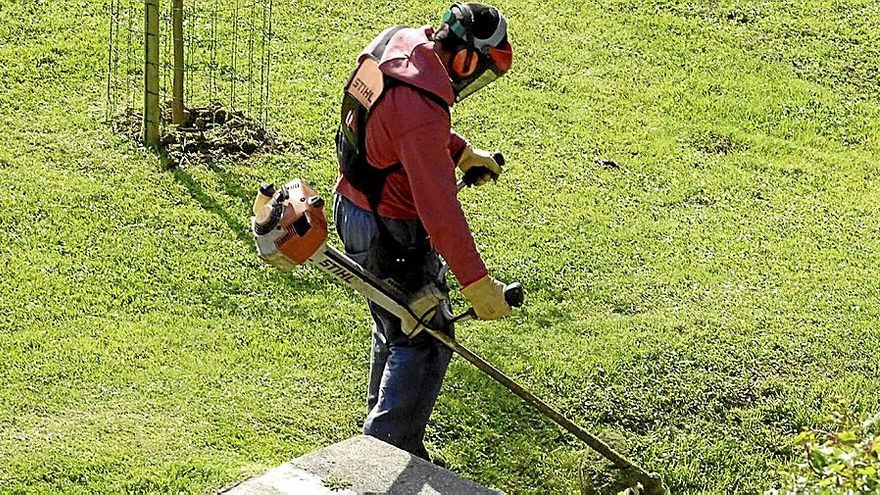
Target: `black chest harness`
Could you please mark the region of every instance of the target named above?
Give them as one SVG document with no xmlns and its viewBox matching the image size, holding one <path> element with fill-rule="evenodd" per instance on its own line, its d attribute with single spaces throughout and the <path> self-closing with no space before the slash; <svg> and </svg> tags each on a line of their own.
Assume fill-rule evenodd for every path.
<svg viewBox="0 0 880 495">
<path fill-rule="evenodd" d="M 372 109 L 380 102 L 391 88 L 399 86 L 408 86 L 436 103 L 449 113 L 449 106 L 443 99 L 435 94 L 383 74 L 379 67 L 379 62 L 393 36 L 406 26 L 396 26 L 389 30 L 373 50 L 353 72 L 345 88 L 341 109 L 341 117 L 336 139 L 337 155 L 342 175 L 358 190 L 365 194 L 375 215 L 385 181 L 390 174 L 402 168 L 402 164 L 398 162 L 385 168 L 375 167 L 368 163 L 366 149 L 366 125 Z"/>
<path fill-rule="evenodd" d="M 372 110 L 384 97 L 390 89 L 399 86 L 408 86 L 436 103 L 449 112 L 449 106 L 441 97 L 422 89 L 383 74 L 379 67 L 379 62 L 393 36 L 406 26 L 397 26 L 388 30 L 372 52 L 355 69 L 346 85 L 342 102 L 340 123 L 336 138 L 337 156 L 342 174 L 351 185 L 366 196 L 375 219 L 379 235 L 373 242 L 364 268 L 380 276 L 393 278 L 408 290 L 414 291 L 419 289 L 427 282 L 424 277 L 424 261 L 430 250 L 427 236 L 420 221 L 418 239 L 414 245 L 404 246 L 393 237 L 378 211 L 384 185 L 389 175 L 402 168 L 400 161 L 385 168 L 376 167 L 368 163 L 366 149 L 366 125 Z"/>
</svg>

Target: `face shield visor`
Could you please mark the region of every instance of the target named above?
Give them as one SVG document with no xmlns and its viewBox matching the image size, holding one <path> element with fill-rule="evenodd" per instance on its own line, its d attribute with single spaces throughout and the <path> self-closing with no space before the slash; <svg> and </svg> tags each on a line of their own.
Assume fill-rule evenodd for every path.
<svg viewBox="0 0 880 495">
<path fill-rule="evenodd" d="M 485 53 L 480 53 L 479 67 L 470 77 L 464 78 L 453 82 L 453 89 L 456 96 L 456 101 L 458 102 L 490 84 L 508 71 L 512 62 L 512 46 L 506 41 L 500 47 L 484 46 Z"/>
</svg>

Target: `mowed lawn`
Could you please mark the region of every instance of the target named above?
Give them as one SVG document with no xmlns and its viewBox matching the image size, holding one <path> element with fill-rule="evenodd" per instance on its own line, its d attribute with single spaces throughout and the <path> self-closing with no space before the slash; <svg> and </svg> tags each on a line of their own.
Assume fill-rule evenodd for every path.
<svg viewBox="0 0 880 495">
<path fill-rule="evenodd" d="M 567 415 L 664 477 L 674 493 L 757 493 L 778 483 L 776 471 L 796 458 L 790 440 L 803 425 L 820 425 L 835 396 L 848 400 L 861 417 L 880 411 L 880 8 L 875 0 L 774 2 L 731 0 L 697 2 L 648 0 L 552 1 L 504 0 L 516 56 L 511 74 L 454 109 L 454 127 L 480 147 L 503 150 L 509 166 L 498 183 L 460 195 L 488 267 L 502 281 L 520 280 L 528 291 L 526 306 L 503 322 L 462 324 L 459 339 L 497 364 Z M 362 299 L 309 267 L 286 275 L 260 263 L 247 230 L 250 200 L 259 181 L 304 178 L 329 195 L 336 173 L 332 140 L 340 91 L 356 53 L 386 25 L 435 23 L 447 2 L 276 2 L 271 128 L 298 146 L 283 156 L 168 170 L 154 153 L 132 145 L 103 122 L 108 26 L 106 1 L 0 0 L 0 472 L 0 493 L 206 493 L 357 433 L 364 414 L 370 319 Z M 602 468 L 586 448 L 464 362 L 454 361 L 428 431 L 429 448 L 453 469 L 476 481 L 516 494 L 579 493 L 581 474 Z"/>
</svg>

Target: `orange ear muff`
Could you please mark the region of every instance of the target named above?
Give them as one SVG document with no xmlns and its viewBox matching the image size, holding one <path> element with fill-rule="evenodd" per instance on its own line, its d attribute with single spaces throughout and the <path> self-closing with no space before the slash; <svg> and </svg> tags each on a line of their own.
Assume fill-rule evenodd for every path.
<svg viewBox="0 0 880 495">
<path fill-rule="evenodd" d="M 473 54 L 469 49 L 465 48 L 457 51 L 453 56 L 451 64 L 453 73 L 456 77 L 463 78 L 469 77 L 477 70 L 479 62 L 478 57 Z"/>
</svg>

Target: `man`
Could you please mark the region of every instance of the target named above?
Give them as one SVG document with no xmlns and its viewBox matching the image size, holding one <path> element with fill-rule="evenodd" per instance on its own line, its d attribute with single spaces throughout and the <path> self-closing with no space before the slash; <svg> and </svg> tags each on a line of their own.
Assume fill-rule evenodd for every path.
<svg viewBox="0 0 880 495">
<path fill-rule="evenodd" d="M 336 188 L 335 223 L 348 255 L 380 278 L 393 280 L 410 294 L 431 283 L 448 292 L 440 272 L 441 264 L 438 253 L 446 260 L 479 319 L 500 319 L 511 312 L 503 296 L 504 285 L 490 276 L 478 252 L 457 197 L 455 170 L 480 170 L 478 186 L 498 177 L 502 169 L 489 153 L 473 147 L 451 129 L 450 107 L 508 71 L 513 51 L 507 39 L 506 21 L 497 9 L 477 2 L 452 5 L 436 33 L 429 25 L 418 28 L 390 27 L 370 43 L 358 58 L 358 66 L 346 88 L 337 143 L 341 174 Z M 423 442 L 425 428 L 451 357 L 451 351 L 426 333 L 405 335 L 398 319 L 374 304 L 370 304 L 374 325 L 365 433 L 426 459 L 430 458 Z M 454 334 L 451 323 L 443 331 Z"/>
</svg>

